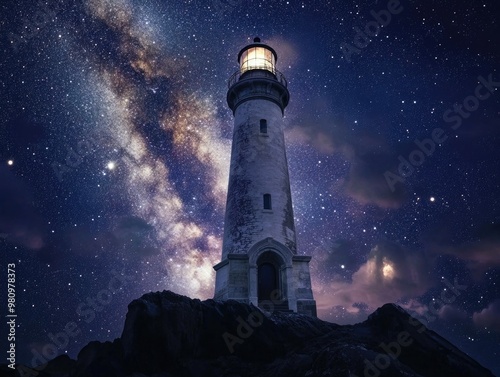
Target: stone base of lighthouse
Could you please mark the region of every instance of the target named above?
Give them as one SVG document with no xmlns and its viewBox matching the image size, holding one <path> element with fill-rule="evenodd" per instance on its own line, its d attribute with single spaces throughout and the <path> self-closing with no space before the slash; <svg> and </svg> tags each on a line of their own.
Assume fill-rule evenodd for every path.
<svg viewBox="0 0 500 377">
<path fill-rule="evenodd" d="M 295 255 L 284 245 L 269 237 L 253 245 L 246 254 L 228 254 L 225 259 L 215 266 L 216 274 L 216 285 L 214 299 L 221 300 L 233 299 L 241 302 L 258 306 L 267 311 L 291 311 L 316 317 L 316 303 L 313 297 L 309 267 L 310 256 L 303 256 Z"/>
</svg>

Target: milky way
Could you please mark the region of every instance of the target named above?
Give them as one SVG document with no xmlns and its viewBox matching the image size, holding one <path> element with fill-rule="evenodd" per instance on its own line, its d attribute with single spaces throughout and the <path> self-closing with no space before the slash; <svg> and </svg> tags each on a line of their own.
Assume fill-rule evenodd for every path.
<svg viewBox="0 0 500 377">
<path fill-rule="evenodd" d="M 220 258 L 232 132 L 232 115 L 226 104 L 227 79 L 237 68 L 237 52 L 258 35 L 278 52 L 277 68 L 287 76 L 292 100 L 285 112 L 285 129 L 299 253 L 311 255 L 312 284 L 320 318 L 338 323 L 359 322 L 385 302 L 398 302 L 459 347 L 498 374 L 500 326 L 499 254 L 500 246 L 500 180 L 498 176 L 500 101 L 495 84 L 485 85 L 484 80 L 500 81 L 498 6 L 493 0 L 475 4 L 450 2 L 428 5 L 405 1 L 379 33 L 348 57 L 345 45 L 356 46 L 356 36 L 388 2 L 334 3 L 327 1 L 162 1 L 92 0 L 69 2 L 49 0 L 40 2 L 6 2 L 2 5 L 0 98 L 2 110 L 0 138 L 0 243 L 2 250 L 2 277 L 7 263 L 17 263 L 19 322 L 19 360 L 31 364 L 34 351 L 40 352 L 68 322 L 75 321 L 82 332 L 57 352 L 73 355 L 90 340 L 110 340 L 120 335 L 128 303 L 146 292 L 167 289 L 201 299 L 212 298 L 215 274 L 212 267 Z M 107 287 L 113 270 L 130 277 L 131 282 L 89 321 L 78 313 L 78 307 Z M 435 142 L 431 153 L 417 148 L 439 128 L 444 141 Z M 462 120 L 459 129 L 443 116 L 448 109 Z M 399 171 L 402 161 L 419 159 L 417 167 L 406 165 Z M 399 181 L 387 182 L 387 172 L 399 175 Z M 467 288 L 450 298 L 456 284 Z M 477 85 L 483 85 L 476 107 Z"/>
<path fill-rule="evenodd" d="M 98 54 L 92 56 L 97 73 L 92 83 L 92 92 L 96 93 L 96 101 L 100 106 L 95 109 L 102 117 L 98 128 L 100 144 L 106 144 L 107 148 L 117 152 L 117 158 L 112 159 L 116 166 L 119 184 L 124 191 L 123 196 L 131 208 L 131 214 L 143 220 L 155 228 L 155 245 L 161 255 L 156 262 L 164 267 L 165 285 L 178 292 L 194 296 L 209 296 L 213 288 L 212 268 L 220 254 L 220 236 L 208 224 L 198 221 L 187 213 L 185 199 L 180 191 L 188 191 L 202 203 L 194 206 L 196 212 L 202 211 L 202 206 L 222 210 L 227 182 L 229 142 L 218 135 L 216 109 L 212 96 L 206 93 L 187 92 L 183 86 L 182 72 L 188 69 L 186 63 L 163 53 L 155 44 L 155 40 L 144 31 L 139 21 L 134 21 L 130 4 L 117 2 L 90 2 L 88 6 L 89 14 L 106 25 L 107 29 L 116 36 L 117 56 L 112 59 L 103 58 Z M 153 131 L 170 152 L 154 151 L 155 145 L 148 139 Z M 199 195 L 191 186 L 190 178 L 194 176 L 198 179 Z M 176 187 L 176 176 L 182 179 L 182 188 Z"/>
</svg>

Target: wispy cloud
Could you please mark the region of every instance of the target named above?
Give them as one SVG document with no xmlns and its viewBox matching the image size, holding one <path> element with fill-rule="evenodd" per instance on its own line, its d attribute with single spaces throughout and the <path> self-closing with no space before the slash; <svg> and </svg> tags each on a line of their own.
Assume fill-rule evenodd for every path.
<svg viewBox="0 0 500 377">
<path fill-rule="evenodd" d="M 358 313 L 363 306 L 368 310 L 372 310 L 388 302 L 394 302 L 424 294 L 432 285 L 434 281 L 427 272 L 431 270 L 432 262 L 421 252 L 409 249 L 397 244 L 386 242 L 381 242 L 371 250 L 366 261 L 352 275 L 352 281 L 348 282 L 339 278 L 320 287 L 316 295 L 320 309 L 326 312 L 339 307 L 351 313 Z"/>
<path fill-rule="evenodd" d="M 383 208 L 399 208 L 405 201 L 406 196 L 403 184 L 399 185 L 394 192 L 389 188 L 383 174 L 387 170 L 393 167 L 395 159 L 393 154 L 385 141 L 380 137 L 367 133 L 354 132 L 341 122 L 326 118 L 321 122 L 315 122 L 296 120 L 286 132 L 287 142 L 292 145 L 300 145 L 316 149 L 318 153 L 328 155 L 339 154 L 349 162 L 349 172 L 342 181 L 341 185 L 332 185 L 332 189 L 352 198 L 363 205 L 373 205 Z"/>
<path fill-rule="evenodd" d="M 485 329 L 490 329 L 500 333 L 500 299 L 494 301 L 486 308 L 480 311 L 473 314 L 473 321 L 476 326 Z"/>
</svg>

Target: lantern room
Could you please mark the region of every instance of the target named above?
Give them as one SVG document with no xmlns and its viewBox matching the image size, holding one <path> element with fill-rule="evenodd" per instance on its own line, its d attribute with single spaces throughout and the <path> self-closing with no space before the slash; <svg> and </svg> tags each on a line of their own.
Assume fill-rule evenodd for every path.
<svg viewBox="0 0 500 377">
<path fill-rule="evenodd" d="M 240 65 L 240 73 L 242 74 L 247 71 L 256 69 L 269 71 L 274 74 L 277 55 L 274 49 L 261 42 L 260 38 L 255 37 L 253 43 L 247 46 L 241 50 L 238 56 L 238 61 Z"/>
</svg>

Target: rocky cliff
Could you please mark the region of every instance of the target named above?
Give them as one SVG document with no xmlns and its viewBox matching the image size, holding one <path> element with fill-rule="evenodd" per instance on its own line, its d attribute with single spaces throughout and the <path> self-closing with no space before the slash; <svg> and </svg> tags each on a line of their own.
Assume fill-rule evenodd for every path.
<svg viewBox="0 0 500 377">
<path fill-rule="evenodd" d="M 339 326 L 310 317 L 293 313 L 274 312 L 271 305 L 266 313 L 253 306 L 231 301 L 221 302 L 212 300 L 200 301 L 166 291 L 146 294 L 129 305 L 122 336 L 113 342 L 91 342 L 81 350 L 76 361 L 62 355 L 38 370 L 38 377 L 108 377 L 119 376 L 142 377 L 185 377 L 280 377 L 377 377 L 382 376 L 399 377 L 453 377 L 493 377 L 492 373 L 394 304 L 387 304 L 377 310 L 364 322 L 354 325 Z"/>
</svg>

